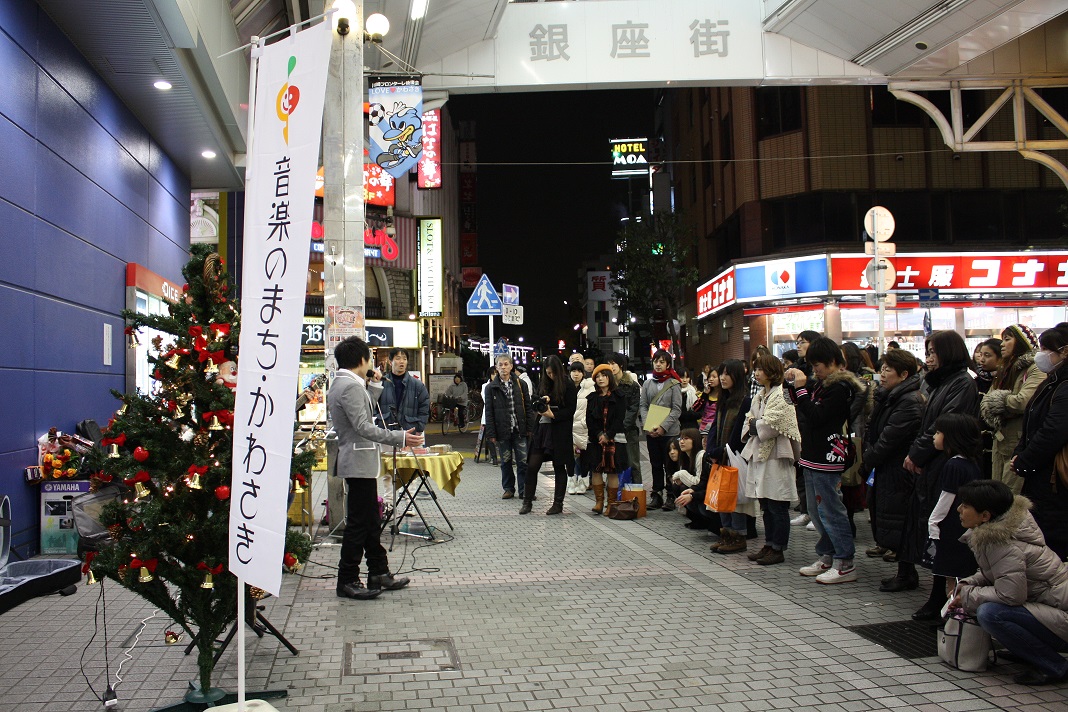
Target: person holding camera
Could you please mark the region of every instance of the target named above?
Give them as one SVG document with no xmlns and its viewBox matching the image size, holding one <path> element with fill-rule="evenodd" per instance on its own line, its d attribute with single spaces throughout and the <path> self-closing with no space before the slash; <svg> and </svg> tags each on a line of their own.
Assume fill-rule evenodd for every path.
<svg viewBox="0 0 1068 712">
<path fill-rule="evenodd" d="M 536 421 L 529 447 L 524 501 L 519 513 L 524 514 L 530 513 L 535 495 L 539 470 L 546 459 L 552 459 L 555 477 L 555 483 L 553 503 L 546 515 L 562 514 L 562 507 L 567 485 L 567 474 L 566 463 L 572 456 L 572 426 L 577 403 L 577 389 L 571 378 L 567 376 L 561 361 L 557 356 L 549 356 L 545 361 L 537 396 L 530 404 L 535 413 Z"/>
</svg>

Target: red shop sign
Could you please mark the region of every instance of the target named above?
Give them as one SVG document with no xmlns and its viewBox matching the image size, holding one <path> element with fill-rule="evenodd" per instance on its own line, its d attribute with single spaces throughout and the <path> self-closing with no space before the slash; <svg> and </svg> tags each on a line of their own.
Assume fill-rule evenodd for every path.
<svg viewBox="0 0 1068 712">
<path fill-rule="evenodd" d="M 431 189 L 442 188 L 442 179 L 440 169 L 441 158 L 440 111 L 436 109 L 423 112 L 422 158 L 418 162 L 418 189 Z"/>
<path fill-rule="evenodd" d="M 697 319 L 710 315 L 735 303 L 735 281 L 734 268 L 732 267 L 697 288 Z"/>
<path fill-rule="evenodd" d="M 978 291 L 1009 292 L 1068 291 L 1068 252 L 1043 252 L 985 253 L 937 253 L 903 254 L 887 258 L 896 270 L 897 277 L 894 290 L 912 290 L 934 288 L 948 292 L 974 292 Z M 831 255 L 832 293 L 862 293 L 872 291 L 863 272 L 872 257 L 857 255 Z"/>
<path fill-rule="evenodd" d="M 392 176 L 376 163 L 364 163 L 364 200 L 367 204 L 389 207 L 395 205 L 395 182 Z"/>
</svg>

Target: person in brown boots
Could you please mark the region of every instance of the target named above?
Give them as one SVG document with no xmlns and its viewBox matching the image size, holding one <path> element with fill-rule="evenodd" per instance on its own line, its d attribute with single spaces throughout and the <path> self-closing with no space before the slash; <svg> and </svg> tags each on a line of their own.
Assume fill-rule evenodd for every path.
<svg viewBox="0 0 1068 712">
<path fill-rule="evenodd" d="M 585 452 L 588 459 L 588 468 L 592 473 L 592 486 L 595 496 L 594 515 L 599 515 L 603 511 L 605 502 L 605 480 L 607 479 L 609 501 L 615 500 L 618 490 L 618 474 L 627 467 L 626 439 L 624 432 L 624 419 L 627 408 L 627 403 L 622 393 L 616 390 L 617 384 L 611 368 L 606 363 L 594 368 L 593 375 L 595 390 L 587 396 L 586 419 L 589 444 Z"/>
</svg>

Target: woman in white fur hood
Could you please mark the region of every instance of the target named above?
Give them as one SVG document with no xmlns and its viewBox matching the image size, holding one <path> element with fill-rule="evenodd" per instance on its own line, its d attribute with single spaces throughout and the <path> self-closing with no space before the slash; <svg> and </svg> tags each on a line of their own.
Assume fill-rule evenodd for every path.
<svg viewBox="0 0 1068 712">
<path fill-rule="evenodd" d="M 961 502 L 958 511 L 962 524 L 968 531 L 960 538 L 972 549 L 979 567 L 975 574 L 960 581 L 950 605 L 977 617 L 980 626 L 1004 645 L 1008 652 L 1004 657 L 1031 665 L 1030 669 L 1015 676 L 1016 683 L 1030 685 L 1054 684 L 1068 678 L 1068 661 L 1059 654 L 1068 651 L 1068 567 L 1053 550 L 1046 546 L 1043 534 L 1030 513 L 1031 503 L 1027 498 L 1016 495 L 1002 481 L 978 480 L 963 485 L 958 492 Z"/>
</svg>

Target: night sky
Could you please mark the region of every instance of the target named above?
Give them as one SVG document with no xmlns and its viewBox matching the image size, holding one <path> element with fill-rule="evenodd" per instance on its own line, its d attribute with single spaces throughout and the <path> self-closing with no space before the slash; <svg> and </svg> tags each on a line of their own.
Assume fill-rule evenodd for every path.
<svg viewBox="0 0 1068 712">
<path fill-rule="evenodd" d="M 517 284 L 524 309 L 524 325 L 508 326 L 495 319 L 495 337 L 506 336 L 514 342 L 522 335 L 526 344 L 556 350 L 556 339 L 574 335 L 572 327 L 582 316 L 562 303 L 576 304 L 578 293 L 576 272 L 581 262 L 611 250 L 628 202 L 626 182 L 610 179 L 610 139 L 650 136 L 653 126 L 654 91 L 650 90 L 624 90 L 451 96 L 450 106 L 454 120 L 476 120 L 477 153 L 479 264 L 499 291 L 502 283 Z M 488 331 L 488 318 L 473 318 L 473 327 L 484 336 Z M 531 166 L 516 163 L 560 163 L 568 165 Z M 602 165 L 578 165 L 595 161 Z"/>
</svg>

